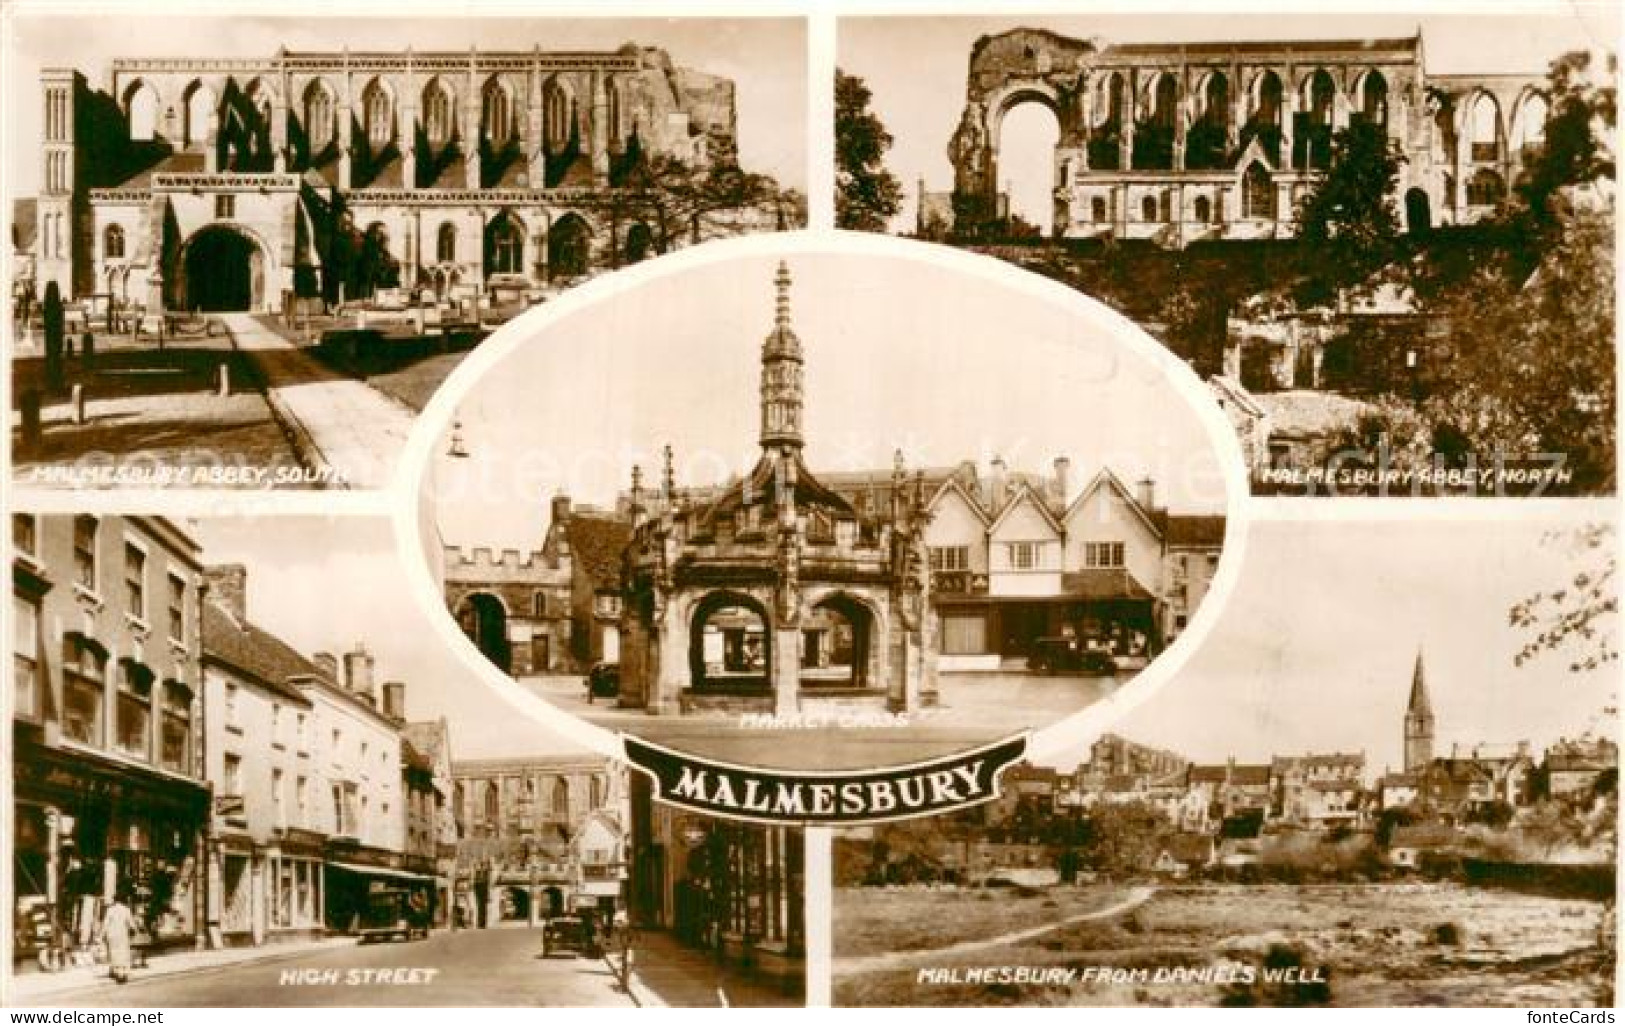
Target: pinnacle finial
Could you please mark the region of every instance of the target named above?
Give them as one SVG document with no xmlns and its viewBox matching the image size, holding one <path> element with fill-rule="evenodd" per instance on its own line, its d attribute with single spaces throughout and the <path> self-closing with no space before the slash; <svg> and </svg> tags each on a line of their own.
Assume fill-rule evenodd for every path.
<svg viewBox="0 0 1625 1026">
<path fill-rule="evenodd" d="M 667 443 L 663 450 L 663 477 L 662 482 L 663 492 L 669 501 L 676 493 L 673 452 L 671 445 Z"/>
<path fill-rule="evenodd" d="M 786 261 L 780 260 L 775 278 L 776 294 L 776 302 L 775 323 L 778 328 L 788 328 L 790 324 L 790 301 L 789 292 L 792 281 Z"/>
</svg>

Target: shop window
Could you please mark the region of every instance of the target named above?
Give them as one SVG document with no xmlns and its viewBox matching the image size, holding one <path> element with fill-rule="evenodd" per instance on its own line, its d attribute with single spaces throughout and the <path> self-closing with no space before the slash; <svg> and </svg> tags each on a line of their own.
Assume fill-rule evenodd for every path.
<svg viewBox="0 0 1625 1026">
<path fill-rule="evenodd" d="M 969 614 L 961 615 L 945 614 L 942 618 L 943 653 L 949 655 L 962 655 L 983 654 L 988 652 L 986 622 L 986 617 L 980 614 Z"/>
<path fill-rule="evenodd" d="M 97 541 L 99 522 L 95 516 L 83 515 L 75 518 L 74 535 L 74 581 L 82 588 L 94 594 L 97 590 Z"/>
</svg>

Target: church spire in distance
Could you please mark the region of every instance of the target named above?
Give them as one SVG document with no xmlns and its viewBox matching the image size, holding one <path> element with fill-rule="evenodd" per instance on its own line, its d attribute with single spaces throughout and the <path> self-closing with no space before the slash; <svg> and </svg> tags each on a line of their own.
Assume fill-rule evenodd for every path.
<svg viewBox="0 0 1625 1026">
<path fill-rule="evenodd" d="M 1426 683 L 1423 656 L 1419 647 L 1414 666 L 1412 683 L 1405 717 L 1404 738 L 1404 770 L 1409 773 L 1423 770 L 1433 759 L 1434 718 Z"/>
<path fill-rule="evenodd" d="M 789 289 L 791 278 L 786 262 L 780 261 L 775 278 L 776 295 L 774 327 L 763 343 L 761 354 L 761 426 L 760 443 L 764 450 L 798 450 L 803 446 L 802 429 L 803 397 L 803 359 L 801 345 L 791 326 Z"/>
</svg>

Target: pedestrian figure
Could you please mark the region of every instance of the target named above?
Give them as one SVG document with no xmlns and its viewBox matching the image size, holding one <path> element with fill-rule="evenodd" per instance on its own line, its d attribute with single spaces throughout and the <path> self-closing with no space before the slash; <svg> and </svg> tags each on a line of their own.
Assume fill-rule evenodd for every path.
<svg viewBox="0 0 1625 1026">
<path fill-rule="evenodd" d="M 111 978 L 120 985 L 129 981 L 132 959 L 132 942 L 135 925 L 134 916 L 120 893 L 109 904 L 103 914 L 100 931 L 106 950 Z"/>
</svg>

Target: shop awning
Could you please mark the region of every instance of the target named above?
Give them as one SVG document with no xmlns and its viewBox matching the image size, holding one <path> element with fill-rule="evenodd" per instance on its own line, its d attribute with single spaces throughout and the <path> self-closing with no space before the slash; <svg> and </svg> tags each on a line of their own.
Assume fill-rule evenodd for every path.
<svg viewBox="0 0 1625 1026">
<path fill-rule="evenodd" d="M 1136 580 L 1128 570 L 1121 568 L 1101 568 L 1062 573 L 1062 588 L 1068 598 L 1096 601 L 1127 600 L 1132 601 L 1152 601 L 1154 596 Z"/>
<path fill-rule="evenodd" d="M 431 876 L 400 870 L 335 861 L 329 861 L 324 864 L 332 868 L 336 868 L 361 874 L 416 881 L 431 882 L 435 879 Z"/>
</svg>

